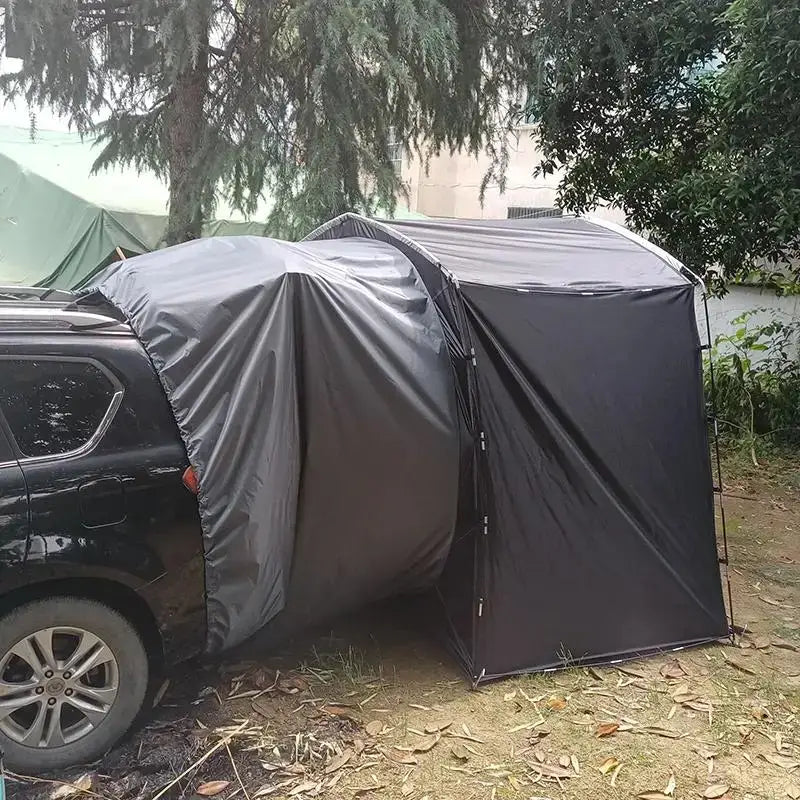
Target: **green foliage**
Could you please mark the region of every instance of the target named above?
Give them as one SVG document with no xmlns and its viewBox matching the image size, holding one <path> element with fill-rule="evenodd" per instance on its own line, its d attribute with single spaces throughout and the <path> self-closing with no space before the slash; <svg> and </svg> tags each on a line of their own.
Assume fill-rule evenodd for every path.
<svg viewBox="0 0 800 800">
<path fill-rule="evenodd" d="M 219 186 L 244 212 L 253 212 L 262 191 L 275 199 L 269 227 L 273 233 L 293 235 L 346 210 L 393 209 L 402 186 L 393 166 L 390 144 L 399 141 L 423 154 L 446 148 L 490 149 L 500 159 L 507 128 L 513 122 L 509 110 L 519 76 L 525 4 L 506 0 L 165 0 L 14 0 L 5 16 L 5 34 L 12 30 L 28 52 L 20 72 L 0 77 L 0 92 L 65 113 L 80 131 L 89 131 L 98 115 L 107 119 L 99 128 L 106 144 L 96 167 L 119 161 L 154 170 L 170 182 L 170 243 L 198 235 L 202 217 L 210 215 Z"/>
<path fill-rule="evenodd" d="M 564 169 L 559 201 L 562 207 L 580 212 L 608 202 L 623 209 L 632 227 L 643 230 L 697 273 L 720 270 L 717 284 L 757 271 L 769 280 L 795 283 L 798 267 L 786 264 L 800 253 L 800 0 L 570 0 L 542 0 L 531 42 L 531 107 L 541 121 L 542 172 Z"/>
<path fill-rule="evenodd" d="M 705 362 L 704 372 L 707 396 L 711 396 L 712 367 L 720 436 L 723 440 L 742 444 L 749 450 L 755 464 L 757 449 L 763 444 L 800 446 L 800 363 L 797 350 L 800 339 L 800 324 L 797 320 L 783 321 L 776 316 L 764 324 L 759 324 L 753 315 L 764 314 L 762 310 L 744 313 L 732 322 L 736 327 L 733 333 L 718 335 Z"/>
</svg>

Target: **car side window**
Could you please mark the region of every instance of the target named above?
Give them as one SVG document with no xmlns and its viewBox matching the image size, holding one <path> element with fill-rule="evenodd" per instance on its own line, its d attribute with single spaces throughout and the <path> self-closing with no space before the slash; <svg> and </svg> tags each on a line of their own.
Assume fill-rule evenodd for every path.
<svg viewBox="0 0 800 800">
<path fill-rule="evenodd" d="M 0 406 L 10 429 L 23 456 L 31 457 L 50 456 L 71 452 L 85 445 L 99 427 L 111 403 L 115 389 L 109 378 L 96 365 L 86 361 L 36 358 L 32 359 L 0 359 Z"/>
</svg>

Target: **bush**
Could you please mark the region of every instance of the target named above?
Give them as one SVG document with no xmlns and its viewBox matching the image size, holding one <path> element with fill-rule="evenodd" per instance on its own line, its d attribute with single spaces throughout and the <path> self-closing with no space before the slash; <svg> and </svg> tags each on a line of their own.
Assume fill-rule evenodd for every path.
<svg viewBox="0 0 800 800">
<path fill-rule="evenodd" d="M 800 321 L 783 321 L 775 317 L 765 324 L 758 324 L 754 316 L 758 311 L 743 313 L 733 321 L 737 327 L 733 333 L 718 335 L 704 364 L 705 395 L 711 401 L 711 365 L 716 389 L 716 409 L 720 437 L 724 442 L 746 446 L 753 461 L 757 465 L 757 448 L 765 444 L 797 447 L 800 443 L 800 362 L 796 353 Z"/>
</svg>

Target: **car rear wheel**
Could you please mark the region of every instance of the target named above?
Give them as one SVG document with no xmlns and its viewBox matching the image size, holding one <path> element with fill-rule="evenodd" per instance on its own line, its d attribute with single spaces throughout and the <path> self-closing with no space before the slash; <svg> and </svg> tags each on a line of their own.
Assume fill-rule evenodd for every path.
<svg viewBox="0 0 800 800">
<path fill-rule="evenodd" d="M 41 772 L 94 760 L 108 750 L 127 730 L 141 709 L 148 683 L 148 660 L 142 640 L 131 624 L 117 612 L 98 602 L 70 597 L 53 597 L 20 606 L 0 620 L 0 748 L 10 769 Z"/>
</svg>

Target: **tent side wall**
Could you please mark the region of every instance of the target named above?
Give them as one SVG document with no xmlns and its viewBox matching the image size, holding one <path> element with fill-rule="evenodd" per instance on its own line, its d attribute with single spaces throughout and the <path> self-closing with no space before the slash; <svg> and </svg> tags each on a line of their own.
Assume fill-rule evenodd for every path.
<svg viewBox="0 0 800 800">
<path fill-rule="evenodd" d="M 429 294 L 443 329 L 452 370 L 457 406 L 456 420 L 458 427 L 459 455 L 458 498 L 453 540 L 444 568 L 436 586 L 432 612 L 447 630 L 449 647 L 471 675 L 475 661 L 475 629 L 478 606 L 476 586 L 479 566 L 482 562 L 482 535 L 485 512 L 485 471 L 481 462 L 483 457 L 478 445 L 479 430 L 477 388 L 464 301 L 457 283 L 437 259 L 418 244 L 387 225 L 349 213 L 325 223 L 307 236 L 306 240 L 353 238 L 374 239 L 392 245 L 411 262 Z"/>
<path fill-rule="evenodd" d="M 487 556 L 479 588 L 483 604 L 477 628 L 477 657 L 473 675 L 479 678 L 613 658 L 722 637 L 728 633 L 715 546 L 712 487 L 701 376 L 701 355 L 693 308 L 692 285 L 651 290 L 584 293 L 522 291 L 472 285 L 463 286 L 477 359 L 477 372 L 491 478 L 491 502 Z"/>
</svg>

